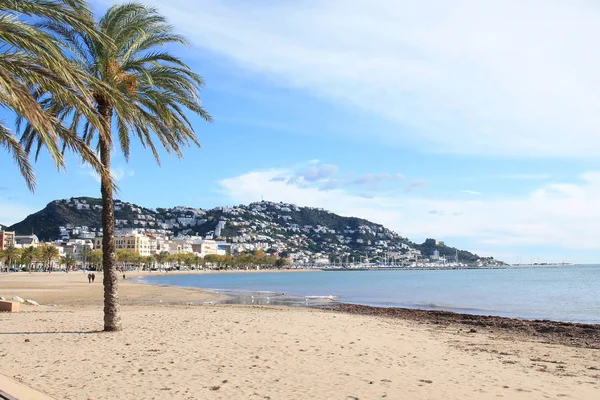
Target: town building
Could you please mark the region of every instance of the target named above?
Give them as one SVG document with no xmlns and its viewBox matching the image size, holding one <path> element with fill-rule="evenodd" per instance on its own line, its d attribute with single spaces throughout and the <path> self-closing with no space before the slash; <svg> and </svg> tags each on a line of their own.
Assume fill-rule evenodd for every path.
<svg viewBox="0 0 600 400">
<path fill-rule="evenodd" d="M 15 247 L 21 248 L 32 247 L 36 247 L 40 244 L 39 239 L 37 235 L 31 234 L 33 235 L 15 235 Z"/>
<path fill-rule="evenodd" d="M 157 246 L 157 242 L 155 238 L 139 233 L 131 233 L 133 234 L 115 236 L 115 250 L 130 249 L 142 256 L 148 256 L 156 253 Z M 102 237 L 96 237 L 93 244 L 93 249 L 102 250 Z"/>
<path fill-rule="evenodd" d="M 9 247 L 14 246 L 15 246 L 15 232 L 4 231 L 0 231 L 0 250 L 4 250 Z"/>
<path fill-rule="evenodd" d="M 230 254 L 230 249 L 229 244 L 225 242 L 206 239 L 192 240 L 192 248 L 193 252 L 198 254 L 202 257 L 210 254 L 217 255 L 225 255 Z"/>
<path fill-rule="evenodd" d="M 74 258 L 78 265 L 82 265 L 85 261 L 85 247 L 93 251 L 94 245 L 91 240 L 75 239 L 56 247 L 62 248 L 65 256 L 70 255 Z"/>
<path fill-rule="evenodd" d="M 192 240 L 185 238 L 176 238 L 171 241 L 170 246 L 170 254 L 185 254 L 194 252 L 192 244 Z"/>
</svg>

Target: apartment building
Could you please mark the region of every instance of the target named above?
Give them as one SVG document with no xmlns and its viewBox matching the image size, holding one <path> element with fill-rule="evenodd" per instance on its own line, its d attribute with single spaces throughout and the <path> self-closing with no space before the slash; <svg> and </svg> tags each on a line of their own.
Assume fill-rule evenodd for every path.
<svg viewBox="0 0 600 400">
<path fill-rule="evenodd" d="M 198 253 L 203 257 L 210 254 L 220 255 L 224 255 L 228 254 L 228 247 L 227 243 L 213 240 L 203 239 L 205 240 L 197 240 L 193 241 L 192 246 L 193 252 Z"/>
<path fill-rule="evenodd" d="M 153 237 L 138 233 L 133 233 L 131 234 L 115 236 L 115 250 L 129 249 L 134 251 L 141 256 L 148 256 L 156 253 L 157 247 L 157 240 Z M 102 250 L 102 237 L 98 237 L 94 239 L 94 249 Z"/>
<path fill-rule="evenodd" d="M 75 259 L 77 263 L 84 263 L 84 254 L 85 248 L 93 249 L 93 245 L 90 240 L 77 239 L 75 240 L 71 240 L 67 243 L 60 246 L 62 248 L 65 255 L 71 255 Z"/>
<path fill-rule="evenodd" d="M 9 247 L 14 246 L 15 246 L 15 232 L 4 231 L 0 231 L 0 250 L 4 250 Z"/>
<path fill-rule="evenodd" d="M 15 235 L 14 242 L 15 240 L 15 246 L 19 248 L 33 247 L 37 247 L 40 243 L 39 239 L 36 235 L 32 234 L 33 235 Z"/>
</svg>

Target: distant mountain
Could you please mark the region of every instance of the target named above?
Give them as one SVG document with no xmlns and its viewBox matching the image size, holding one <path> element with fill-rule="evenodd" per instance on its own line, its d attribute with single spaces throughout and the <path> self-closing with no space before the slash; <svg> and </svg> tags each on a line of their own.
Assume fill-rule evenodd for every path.
<svg viewBox="0 0 600 400">
<path fill-rule="evenodd" d="M 0 230 L 6 230 L 7 228 L 8 227 L 2 224 L 0 224 Z"/>
<path fill-rule="evenodd" d="M 193 235 L 224 240 L 242 247 L 246 243 L 258 244 L 269 252 L 329 255 L 332 259 L 354 261 L 367 258 L 371 261 L 413 253 L 421 252 L 421 257 L 430 257 L 436 250 L 440 255 L 452 260 L 457 254 L 460 261 L 472 263 L 480 259 L 478 255 L 451 247 L 430 238 L 421 244 L 416 244 L 379 224 L 355 217 L 344 217 L 319 208 L 301 207 L 291 204 L 267 202 L 260 202 L 230 207 L 218 207 L 208 210 L 186 207 L 159 208 L 154 210 L 115 199 L 115 216 L 117 229 L 139 228 L 155 234 L 180 235 Z M 19 234 L 36 234 L 42 240 L 51 240 L 93 236 L 101 233 L 101 200 L 96 198 L 81 197 L 52 201 L 42 210 L 9 227 Z"/>
<path fill-rule="evenodd" d="M 68 202 L 63 200 L 57 200 L 51 202 L 42 210 L 28 216 L 24 220 L 13 225 L 7 229 L 14 230 L 17 234 L 24 235 L 34 233 L 42 240 L 46 241 L 59 239 L 61 236 L 59 227 L 70 224 L 74 226 L 91 226 L 100 227 L 100 210 L 96 209 L 77 209 L 69 206 Z M 91 202 L 100 204 L 100 200 L 91 198 L 80 198 Z"/>
</svg>

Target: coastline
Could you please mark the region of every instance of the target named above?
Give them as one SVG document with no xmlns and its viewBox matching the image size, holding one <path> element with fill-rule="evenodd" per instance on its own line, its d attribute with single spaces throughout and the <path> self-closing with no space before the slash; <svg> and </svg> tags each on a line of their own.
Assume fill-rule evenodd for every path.
<svg viewBox="0 0 600 400">
<path fill-rule="evenodd" d="M 587 324 L 547 320 L 538 320 L 522 319 L 498 316 L 470 314 L 436 310 L 413 309 L 398 307 L 380 307 L 343 303 L 321 306 L 324 310 L 353 314 L 375 316 L 414 321 L 421 323 L 447 327 L 456 326 L 470 331 L 480 329 L 499 334 L 518 336 L 523 339 L 568 346 L 595 349 L 600 349 L 600 324 Z"/>
<path fill-rule="evenodd" d="M 600 398 L 600 351 L 596 348 L 597 336 L 588 347 L 580 341 L 585 335 L 575 336 L 573 340 L 554 340 L 543 335 L 543 325 L 533 333 L 514 328 L 519 320 L 435 311 L 379 308 L 344 304 L 325 309 L 296 307 L 227 305 L 215 304 L 219 296 L 202 290 L 119 281 L 124 332 L 102 333 L 102 286 L 98 279 L 91 285 L 81 273 L 0 275 L 0 296 L 12 293 L 40 301 L 41 307 L 23 306 L 20 313 L 0 313 L 0 373 L 56 399 L 164 398 L 183 399 L 224 399 L 237 398 L 266 399 L 329 398 L 334 399 L 409 398 L 413 399 L 492 398 L 530 399 L 567 396 L 579 399 Z M 582 324 L 556 323 L 568 330 Z"/>
</svg>

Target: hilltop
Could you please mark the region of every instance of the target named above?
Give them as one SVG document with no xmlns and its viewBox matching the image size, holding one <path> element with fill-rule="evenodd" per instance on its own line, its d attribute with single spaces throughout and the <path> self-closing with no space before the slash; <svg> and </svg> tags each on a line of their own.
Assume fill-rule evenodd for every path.
<svg viewBox="0 0 600 400">
<path fill-rule="evenodd" d="M 229 207 L 218 207 L 208 210 L 183 206 L 152 209 L 115 199 L 115 217 L 117 230 L 127 231 L 136 228 L 150 233 L 177 236 L 200 236 L 205 238 L 225 240 L 238 250 L 250 249 L 257 244 L 268 251 L 298 255 L 323 255 L 339 261 L 382 260 L 386 258 L 430 257 L 436 252 L 440 256 L 452 261 L 457 254 L 460 262 L 473 263 L 481 259 L 478 255 L 451 247 L 433 239 L 428 239 L 422 244 L 414 243 L 381 225 L 359 218 L 341 216 L 319 208 L 302 207 L 292 204 L 269 202 L 265 201 Z M 101 202 L 99 198 L 79 197 L 52 201 L 45 208 L 7 228 L 21 234 L 35 233 L 43 241 L 74 238 L 91 238 L 101 235 Z"/>
</svg>

